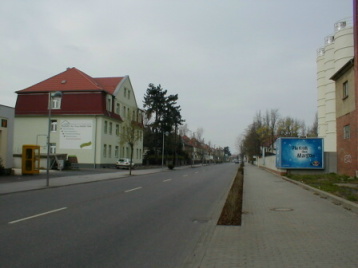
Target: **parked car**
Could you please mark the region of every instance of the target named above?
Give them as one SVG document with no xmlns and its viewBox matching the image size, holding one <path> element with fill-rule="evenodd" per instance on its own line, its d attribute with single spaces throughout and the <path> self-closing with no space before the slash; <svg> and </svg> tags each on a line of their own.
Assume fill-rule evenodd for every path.
<svg viewBox="0 0 358 268">
<path fill-rule="evenodd" d="M 129 169 L 130 165 L 130 159 L 126 158 L 122 158 L 118 159 L 118 160 L 115 165 L 117 169 L 123 168 L 125 169 Z M 134 168 L 134 164 L 132 161 L 131 165 L 132 169 Z"/>
</svg>

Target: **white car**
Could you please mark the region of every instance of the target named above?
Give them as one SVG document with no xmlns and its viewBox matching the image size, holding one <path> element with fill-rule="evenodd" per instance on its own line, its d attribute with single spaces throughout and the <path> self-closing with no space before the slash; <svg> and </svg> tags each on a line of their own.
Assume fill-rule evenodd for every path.
<svg viewBox="0 0 358 268">
<path fill-rule="evenodd" d="M 115 165 L 117 169 L 123 168 L 125 169 L 129 169 L 130 165 L 130 159 L 126 158 L 122 158 L 118 159 L 118 160 Z M 131 163 L 132 170 L 134 167 L 134 163 Z"/>
</svg>

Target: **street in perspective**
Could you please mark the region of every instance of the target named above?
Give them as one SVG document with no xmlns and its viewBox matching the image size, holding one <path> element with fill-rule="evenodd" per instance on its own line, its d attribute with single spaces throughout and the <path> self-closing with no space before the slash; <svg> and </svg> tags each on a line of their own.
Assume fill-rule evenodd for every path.
<svg viewBox="0 0 358 268">
<path fill-rule="evenodd" d="M 216 214 L 220 209 L 218 205 L 223 201 L 237 169 L 235 164 L 222 164 L 181 169 L 160 171 L 156 173 L 115 178 L 112 172 L 112 179 L 83 184 L 77 184 L 66 187 L 59 187 L 2 195 L 0 199 L 1 222 L 0 237 L 0 253 L 1 267 L 182 267 L 197 245 L 215 224 Z"/>
<path fill-rule="evenodd" d="M 65 187 L 52 187 L 0 195 L 0 229 L 0 251 L 1 267 L 222 267 L 357 267 L 358 261 L 356 250 L 358 243 L 358 214 L 330 200 L 276 175 L 246 163 L 244 169 L 244 188 L 242 218 L 242 226 L 229 226 L 217 225 L 217 221 L 238 168 L 234 163 L 189 167 L 154 172 L 140 175 L 115 177 L 116 172 L 105 172 L 113 178 L 85 184 L 72 184 Z M 9 183 L 1 183 L 2 188 Z"/>
</svg>

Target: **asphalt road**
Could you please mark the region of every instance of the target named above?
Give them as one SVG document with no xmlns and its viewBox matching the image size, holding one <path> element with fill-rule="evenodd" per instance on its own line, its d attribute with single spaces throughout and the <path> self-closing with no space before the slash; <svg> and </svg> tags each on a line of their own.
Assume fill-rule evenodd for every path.
<svg viewBox="0 0 358 268">
<path fill-rule="evenodd" d="M 10 267 L 152 267 L 158 268 L 184 267 L 184 263 L 192 255 L 194 250 L 217 219 L 218 206 L 222 205 L 238 167 L 232 164 L 223 164 L 184 169 L 107 181 L 0 196 L 0 264 L 1 268 Z"/>
</svg>

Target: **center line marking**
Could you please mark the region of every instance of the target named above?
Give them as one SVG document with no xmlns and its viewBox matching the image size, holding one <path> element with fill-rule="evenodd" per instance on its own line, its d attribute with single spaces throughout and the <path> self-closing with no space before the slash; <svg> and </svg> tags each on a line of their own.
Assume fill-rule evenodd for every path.
<svg viewBox="0 0 358 268">
<path fill-rule="evenodd" d="M 167 182 L 173 180 L 171 179 L 165 179 L 167 180 L 163 180 L 163 182 Z"/>
<path fill-rule="evenodd" d="M 143 187 L 139 187 L 131 189 L 125 191 L 125 193 L 131 192 L 137 190 L 141 189 Z"/>
<path fill-rule="evenodd" d="M 57 209 L 42 213 L 38 214 L 28 217 L 13 221 L 12 221 L 7 224 L 12 224 L 17 223 L 23 221 L 24 221 L 38 217 L 53 213 L 58 212 L 62 210 L 68 209 L 66 208 L 68 207 L 65 207 Z"/>
</svg>

